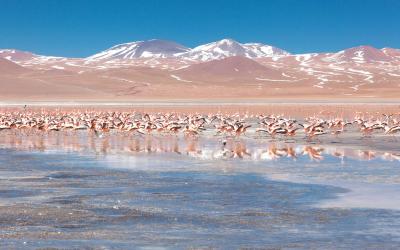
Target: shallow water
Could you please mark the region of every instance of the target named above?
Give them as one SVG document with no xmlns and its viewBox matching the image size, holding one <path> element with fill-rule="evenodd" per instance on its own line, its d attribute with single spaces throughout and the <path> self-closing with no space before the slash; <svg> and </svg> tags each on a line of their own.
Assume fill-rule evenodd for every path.
<svg viewBox="0 0 400 250">
<path fill-rule="evenodd" d="M 375 148 L 370 141 L 348 138 L 339 140 L 330 138 L 317 142 L 306 143 L 296 139 L 287 141 L 258 138 L 227 139 L 227 146 L 222 146 L 222 138 L 212 137 L 193 139 L 166 136 L 140 137 L 109 135 L 100 138 L 86 133 L 58 133 L 31 135 L 4 133 L 0 140 L 0 236 L 3 248 L 80 248 L 89 247 L 105 249 L 138 248 L 184 249 L 189 248 L 273 248 L 306 249 L 314 248 L 333 249 L 398 249 L 400 245 L 400 202 L 396 195 L 400 192 L 400 168 L 399 153 L 391 146 L 379 145 Z"/>
</svg>

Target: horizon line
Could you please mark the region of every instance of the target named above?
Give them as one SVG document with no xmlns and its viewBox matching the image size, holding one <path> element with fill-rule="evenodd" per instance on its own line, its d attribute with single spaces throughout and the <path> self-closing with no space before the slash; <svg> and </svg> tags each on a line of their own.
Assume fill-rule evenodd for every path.
<svg viewBox="0 0 400 250">
<path fill-rule="evenodd" d="M 240 44 L 260 44 L 264 45 L 269 46 L 283 50 L 289 53 L 289 55 L 317 54 L 326 53 L 337 53 L 348 49 L 360 47 L 371 47 L 380 50 L 388 48 L 391 49 L 400 49 L 395 47 L 385 46 L 380 48 L 367 43 L 361 43 L 358 45 L 342 48 L 344 49 L 333 51 L 328 51 L 328 50 L 312 52 L 298 53 L 293 53 L 281 47 L 277 47 L 277 46 L 261 42 L 242 42 L 230 37 L 224 38 L 199 44 L 193 47 L 189 47 L 181 43 L 174 40 L 168 39 L 157 38 L 153 38 L 145 40 L 139 40 L 123 42 L 120 42 L 113 45 L 109 45 L 108 47 L 88 56 L 81 57 L 79 56 L 67 56 L 49 55 L 42 53 L 37 53 L 33 50 L 21 49 L 16 47 L 10 48 L 0 48 L 0 51 L 5 50 L 12 50 L 31 53 L 35 55 L 42 56 L 54 57 L 71 58 L 86 58 L 101 52 L 107 50 L 116 46 L 132 43 L 145 42 L 157 40 L 160 41 L 172 42 L 182 46 L 191 50 L 200 46 L 206 45 L 212 43 L 219 42 L 225 40 L 231 40 Z"/>
</svg>

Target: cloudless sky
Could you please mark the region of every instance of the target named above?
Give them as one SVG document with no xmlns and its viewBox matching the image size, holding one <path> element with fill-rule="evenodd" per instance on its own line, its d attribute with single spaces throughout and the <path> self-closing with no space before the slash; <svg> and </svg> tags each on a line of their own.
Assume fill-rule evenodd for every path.
<svg viewBox="0 0 400 250">
<path fill-rule="evenodd" d="M 93 54 L 119 43 L 156 38 L 175 41 L 189 47 L 226 38 L 232 38 L 240 42 L 259 42 L 272 45 L 294 53 L 333 51 L 360 45 L 371 45 L 375 47 L 391 47 L 400 48 L 400 0 L 224 0 L 74 0 L 0 0 L 0 48 L 13 48 L 30 51 L 40 54 L 62 56 L 81 57 Z"/>
</svg>

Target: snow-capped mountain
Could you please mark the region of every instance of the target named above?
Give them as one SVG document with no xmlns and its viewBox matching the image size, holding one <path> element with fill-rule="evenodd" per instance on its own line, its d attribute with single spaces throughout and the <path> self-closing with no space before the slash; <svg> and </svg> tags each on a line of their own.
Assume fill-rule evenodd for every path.
<svg viewBox="0 0 400 250">
<path fill-rule="evenodd" d="M 29 60 L 35 57 L 36 55 L 30 52 L 21 51 L 13 49 L 2 49 L 4 50 L 0 50 L 0 58 L 3 58 L 14 62 L 18 62 L 22 61 Z"/>
<path fill-rule="evenodd" d="M 268 45 L 263 44 L 259 43 L 246 43 L 241 45 L 243 46 L 243 47 L 250 51 L 249 55 L 252 55 L 250 54 L 254 53 L 255 57 L 274 56 L 279 56 L 288 55 L 290 54 L 286 51 L 279 48 Z"/>
<path fill-rule="evenodd" d="M 91 56 L 86 59 L 91 60 L 103 60 L 124 59 L 147 58 L 164 58 L 172 56 L 175 54 L 181 53 L 189 51 L 189 49 L 175 42 L 155 39 L 151 39 L 153 40 L 133 42 L 121 44 L 114 46 L 106 50 Z"/>
<path fill-rule="evenodd" d="M 190 49 L 173 42 L 154 40 L 121 44 L 87 58 L 74 58 L 47 56 L 12 49 L 0 50 L 0 87 L 23 100 L 22 89 L 29 95 L 43 89 L 42 93 L 45 98 L 50 90 L 57 96 L 66 96 L 65 92 L 74 89 L 69 97 L 82 96 L 90 96 L 102 92 L 108 99 L 111 91 L 117 96 L 168 97 L 185 97 L 190 94 L 194 97 L 202 96 L 208 98 L 211 93 L 217 96 L 233 97 L 226 89 L 237 92 L 234 96 L 242 97 L 243 93 L 260 98 L 283 96 L 314 95 L 331 96 L 338 98 L 356 97 L 365 98 L 399 98 L 399 84 L 400 50 L 391 48 L 376 49 L 370 46 L 362 46 L 346 49 L 338 52 L 322 53 L 290 54 L 283 50 L 271 46 L 258 43 L 240 43 L 230 39 L 223 40 L 203 45 Z M 101 94 L 98 98 L 105 97 Z"/>
<path fill-rule="evenodd" d="M 357 46 L 359 47 L 355 47 L 343 50 L 333 54 L 330 58 L 331 58 L 331 61 L 346 63 L 351 62 L 359 63 L 382 62 L 386 62 L 392 60 L 393 58 L 385 53 L 381 50 L 370 46 Z"/>
<path fill-rule="evenodd" d="M 243 56 L 249 58 L 256 58 L 288 55 L 289 53 L 281 49 L 272 46 L 259 43 L 246 43 L 242 44 L 231 39 L 224 39 L 219 41 L 201 45 L 192 49 L 183 46 L 174 42 L 159 40 L 154 40 L 134 42 L 117 45 L 111 48 L 87 58 L 90 61 L 122 59 L 149 58 L 176 58 L 193 61 L 208 61 L 221 59 L 232 56 Z"/>
<path fill-rule="evenodd" d="M 92 78 L 96 82 L 106 81 L 110 84 L 117 83 L 131 84 L 138 83 L 155 84 L 160 82 L 185 83 L 236 83 L 241 82 L 262 89 L 261 85 L 269 83 L 278 84 L 308 84 L 312 88 L 321 91 L 329 91 L 340 90 L 343 95 L 350 96 L 362 93 L 368 96 L 373 96 L 373 87 L 381 83 L 388 84 L 394 90 L 387 93 L 391 95 L 398 93 L 400 75 L 399 71 L 400 63 L 400 50 L 391 48 L 376 49 L 370 46 L 360 46 L 347 49 L 338 52 L 324 53 L 290 54 L 283 50 L 271 46 L 258 43 L 240 43 L 231 39 L 225 39 L 190 49 L 176 43 L 162 40 L 153 40 L 121 44 L 87 58 L 72 58 L 37 55 L 33 53 L 14 50 L 0 50 L 0 58 L 3 58 L 0 75 L 0 84 L 2 76 L 16 75 L 15 81 L 31 77 L 48 77 L 55 80 L 54 75 L 66 77 L 71 75 L 77 78 L 72 81 L 83 81 L 90 83 Z"/>
<path fill-rule="evenodd" d="M 31 68 L 31 67 L 36 68 L 47 69 L 51 67 L 53 63 L 60 63 L 58 62 L 66 63 L 72 60 L 76 60 L 76 59 L 61 57 L 38 55 L 31 52 L 23 51 L 12 49 L 4 49 L 0 51 L 0 57 L 9 61 L 17 64 L 21 66 Z"/>
<path fill-rule="evenodd" d="M 248 43 L 242 44 L 238 42 L 231 39 L 224 39 L 219 41 L 210 43 L 196 47 L 185 53 L 179 54 L 180 59 L 181 58 L 198 61 L 206 61 L 217 60 L 233 56 L 241 56 L 249 58 L 256 58 L 278 56 L 288 55 L 289 53 L 281 49 L 267 45 L 262 44 L 258 43 Z"/>
</svg>

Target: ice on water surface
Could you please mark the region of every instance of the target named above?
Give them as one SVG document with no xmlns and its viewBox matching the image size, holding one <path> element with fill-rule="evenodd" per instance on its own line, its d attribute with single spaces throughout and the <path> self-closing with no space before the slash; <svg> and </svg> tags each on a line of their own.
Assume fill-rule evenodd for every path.
<svg viewBox="0 0 400 250">
<path fill-rule="evenodd" d="M 0 236 L 7 247 L 110 247 L 125 248 L 133 246 L 154 248 L 159 247 L 173 248 L 208 247 L 226 248 L 247 247 L 325 248 L 330 245 L 336 248 L 365 248 L 375 244 L 388 248 L 400 245 L 398 200 L 394 199 L 399 190 L 399 153 L 393 148 L 374 148 L 358 141 L 347 140 L 347 144 L 333 141 L 310 142 L 264 138 L 225 138 L 210 136 L 198 138 L 187 138 L 180 136 L 131 136 L 115 134 L 108 134 L 101 137 L 85 132 L 36 134 L 8 134 L 0 139 L 1 180 L 0 189 L 0 214 L 2 225 Z"/>
</svg>

